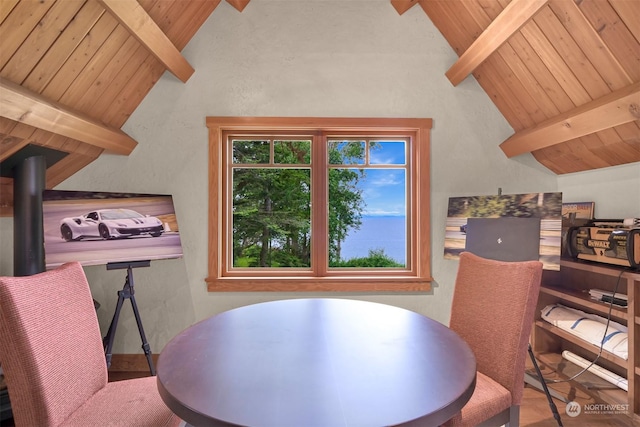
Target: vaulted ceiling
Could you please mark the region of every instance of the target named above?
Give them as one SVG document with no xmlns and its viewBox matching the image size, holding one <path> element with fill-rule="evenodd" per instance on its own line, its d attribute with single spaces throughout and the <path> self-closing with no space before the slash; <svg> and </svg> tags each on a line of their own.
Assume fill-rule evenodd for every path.
<svg viewBox="0 0 640 427">
<path fill-rule="evenodd" d="M 418 4 L 460 57 L 445 74 L 455 87 L 472 74 L 516 132 L 506 140 L 494 142 L 509 158 L 530 151 L 539 162 L 558 175 L 640 161 L 640 0 L 389 0 L 400 15 Z M 138 143 L 120 129 L 166 69 L 185 83 L 194 71 L 180 52 L 222 0 L 0 0 L 0 201 L 0 215 L 11 215 L 13 200 L 12 165 L 23 157 L 42 151 L 58 154 L 47 158 L 46 188 L 52 188 L 106 152 L 129 155 Z M 251 0 L 225 0 L 241 12 Z"/>
</svg>

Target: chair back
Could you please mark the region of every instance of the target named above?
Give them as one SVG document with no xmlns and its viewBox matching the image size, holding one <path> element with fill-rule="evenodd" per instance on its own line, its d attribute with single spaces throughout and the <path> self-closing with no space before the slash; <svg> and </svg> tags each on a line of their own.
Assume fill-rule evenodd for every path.
<svg viewBox="0 0 640 427">
<path fill-rule="evenodd" d="M 57 426 L 93 395 L 107 384 L 108 380 L 104 351 L 98 321 L 90 291 L 83 269 L 79 263 L 68 263 L 54 270 L 23 277 L 0 277 L 0 358 L 6 378 L 9 395 L 16 425 L 33 426 Z"/>
<path fill-rule="evenodd" d="M 450 328 L 457 332 L 470 346 L 476 357 L 478 371 L 492 378 L 511 392 L 513 405 L 520 405 L 523 393 L 525 364 L 529 339 L 542 276 L 542 263 L 538 261 L 506 262 L 485 259 L 465 251 L 461 256 L 456 280 L 451 313 Z"/>
</svg>

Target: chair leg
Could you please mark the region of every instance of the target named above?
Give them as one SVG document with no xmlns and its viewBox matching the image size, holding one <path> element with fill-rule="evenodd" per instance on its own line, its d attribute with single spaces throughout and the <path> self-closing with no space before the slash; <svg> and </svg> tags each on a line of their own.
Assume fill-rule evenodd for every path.
<svg viewBox="0 0 640 427">
<path fill-rule="evenodd" d="M 519 420 L 520 406 L 515 406 L 515 405 L 510 407 L 509 412 L 509 421 L 506 425 L 506 427 L 519 427 Z"/>
</svg>

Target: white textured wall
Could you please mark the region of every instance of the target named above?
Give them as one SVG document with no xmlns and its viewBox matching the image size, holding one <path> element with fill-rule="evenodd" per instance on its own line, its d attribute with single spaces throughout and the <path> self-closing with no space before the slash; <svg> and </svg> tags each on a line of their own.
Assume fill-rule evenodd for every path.
<svg viewBox="0 0 640 427">
<path fill-rule="evenodd" d="M 182 260 L 154 261 L 150 268 L 135 269 L 136 295 L 147 335 L 153 351 L 158 353 L 171 337 L 193 322 L 231 308 L 267 300 L 305 296 L 340 296 L 383 302 L 411 309 L 447 323 L 457 262 L 443 260 L 444 228 L 449 196 L 504 193 L 561 191 L 564 184 L 577 198 L 597 201 L 597 207 L 617 201 L 617 194 L 625 197 L 625 213 L 640 203 L 640 195 L 636 194 L 627 202 L 625 193 L 612 193 L 619 179 L 623 185 L 640 185 L 638 166 L 585 174 L 585 184 L 598 182 L 597 193 L 579 193 L 582 177 L 557 178 L 527 154 L 508 161 L 498 147 L 513 131 L 472 76 L 454 88 L 443 74 L 458 57 L 418 6 L 399 16 L 387 0 L 253 0 L 241 14 L 223 1 L 182 53 L 197 71 L 185 85 L 166 72 L 122 129 L 140 143 L 129 157 L 104 155 L 57 188 L 71 190 L 120 191 L 173 194 L 185 254 Z M 432 252 L 433 292 L 429 294 L 207 293 L 204 279 L 207 275 L 207 168 L 208 142 L 205 116 L 247 116 L 426 117 L 434 119 L 432 134 Z M 105 331 L 115 307 L 116 291 L 123 286 L 123 271 L 107 271 L 103 265 L 85 268 L 95 297 L 103 304 L 98 316 Z M 141 353 L 139 336 L 129 308 L 125 306 L 114 346 L 114 353 Z M 12 220 L 0 219 L 0 274 L 11 274 L 11 250 Z"/>
<path fill-rule="evenodd" d="M 610 219 L 640 217 L 640 163 L 633 163 L 604 169 L 558 176 L 558 189 L 563 192 L 563 201 L 569 202 L 590 201 L 595 201 L 595 218 Z"/>
</svg>

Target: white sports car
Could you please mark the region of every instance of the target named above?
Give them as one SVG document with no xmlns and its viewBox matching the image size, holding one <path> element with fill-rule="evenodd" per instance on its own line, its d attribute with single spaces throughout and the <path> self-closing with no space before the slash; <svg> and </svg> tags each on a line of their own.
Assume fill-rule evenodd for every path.
<svg viewBox="0 0 640 427">
<path fill-rule="evenodd" d="M 158 237 L 163 233 L 164 229 L 162 222 L 158 218 L 151 216 L 145 216 L 135 211 L 128 209 L 100 209 L 78 217 L 69 217 L 61 220 L 60 230 L 62 238 L 67 241 L 72 241 L 79 240 L 83 238 L 93 238 L 100 237 L 104 239 L 110 239 L 137 235 L 148 234 L 154 237 Z"/>
</svg>

